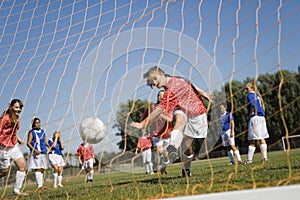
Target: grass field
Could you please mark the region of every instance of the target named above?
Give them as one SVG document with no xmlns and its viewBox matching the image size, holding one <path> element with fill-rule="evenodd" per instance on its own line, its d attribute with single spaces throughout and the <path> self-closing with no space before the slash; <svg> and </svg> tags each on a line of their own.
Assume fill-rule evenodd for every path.
<svg viewBox="0 0 300 200">
<path fill-rule="evenodd" d="M 240 190 L 298 184 L 300 183 L 300 149 L 290 151 L 289 153 L 281 151 L 275 152 L 271 152 L 268 154 L 270 161 L 264 164 L 260 163 L 260 154 L 254 154 L 254 163 L 250 165 L 227 165 L 228 161 L 227 157 L 223 158 L 195 161 L 192 164 L 192 177 L 185 178 L 181 177 L 181 164 L 175 164 L 168 167 L 168 174 L 163 176 L 159 174 L 147 175 L 143 172 L 137 173 L 116 172 L 108 174 L 95 174 L 93 182 L 85 183 L 85 177 L 82 175 L 77 177 L 65 178 L 63 184 L 64 188 L 52 188 L 52 182 L 45 182 L 46 189 L 37 191 L 35 184 L 26 184 L 24 191 L 30 194 L 25 197 L 20 197 L 17 199 L 102 199 L 151 199 L 200 194 L 222 192 L 236 190 Z M 1 188 L 1 196 L 5 199 L 12 199 L 17 197 L 12 195 L 12 185 L 5 190 Z"/>
</svg>

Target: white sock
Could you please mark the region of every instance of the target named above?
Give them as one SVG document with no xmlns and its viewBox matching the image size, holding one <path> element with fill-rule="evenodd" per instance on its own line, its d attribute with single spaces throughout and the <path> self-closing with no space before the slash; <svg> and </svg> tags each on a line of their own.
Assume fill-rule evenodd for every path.
<svg viewBox="0 0 300 200">
<path fill-rule="evenodd" d="M 149 170 L 151 174 L 153 171 L 153 163 L 151 162 L 149 162 Z"/>
<path fill-rule="evenodd" d="M 252 160 L 256 147 L 252 146 L 249 145 L 248 148 L 248 161 L 252 161 Z"/>
<path fill-rule="evenodd" d="M 267 159 L 267 144 L 261 144 L 260 146 L 263 158 L 263 159 Z"/>
<path fill-rule="evenodd" d="M 239 150 L 235 150 L 234 153 L 238 161 L 241 161 L 241 158 Z"/>
<path fill-rule="evenodd" d="M 35 172 L 36 180 L 38 188 L 42 187 L 43 185 L 43 173 L 41 172 Z"/>
<path fill-rule="evenodd" d="M 228 151 L 227 150 L 227 155 L 228 155 L 231 163 L 234 163 L 234 159 L 233 152 L 232 150 Z"/>
<path fill-rule="evenodd" d="M 173 130 L 172 132 L 171 130 L 170 136 L 171 134 L 170 141 L 170 145 L 173 145 L 177 150 L 180 146 L 183 138 L 183 135 L 181 131 L 177 130 Z"/>
<path fill-rule="evenodd" d="M 89 175 L 89 179 L 92 180 L 93 178 L 94 170 L 92 170 L 94 169 L 90 170 Z"/>
<path fill-rule="evenodd" d="M 17 171 L 16 174 L 16 181 L 14 185 L 14 192 L 18 193 L 20 190 L 23 184 L 25 177 L 25 172 Z"/>
<path fill-rule="evenodd" d="M 145 169 L 146 173 L 149 173 L 149 167 L 148 163 L 143 164 L 145 165 Z"/>
<path fill-rule="evenodd" d="M 58 185 L 62 185 L 62 175 L 61 175 L 59 176 L 58 177 Z"/>
<path fill-rule="evenodd" d="M 57 185 L 58 173 L 53 173 L 53 182 L 55 188 Z"/>
</svg>

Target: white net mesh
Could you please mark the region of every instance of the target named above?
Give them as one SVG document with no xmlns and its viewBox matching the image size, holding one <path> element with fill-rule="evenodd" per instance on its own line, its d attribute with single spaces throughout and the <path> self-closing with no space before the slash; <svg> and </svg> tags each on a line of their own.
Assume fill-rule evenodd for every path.
<svg viewBox="0 0 300 200">
<path fill-rule="evenodd" d="M 55 130 L 60 130 L 66 146 L 64 153 L 68 154 L 69 163 L 77 165 L 76 160 L 69 154 L 74 154 L 81 141 L 78 131 L 79 125 L 86 117 L 98 116 L 107 126 L 107 134 L 103 141 L 94 145 L 97 153 L 110 152 L 117 154 L 123 151 L 116 145 L 122 138 L 115 134 L 119 131 L 112 127 L 116 122 L 116 116 L 121 104 L 131 100 L 142 99 L 155 102 L 156 91 L 148 88 L 142 76 L 151 66 L 158 65 L 165 69 L 167 73 L 185 77 L 204 90 L 211 92 L 221 89 L 226 82 L 242 81 L 249 77 L 256 79 L 262 74 L 270 74 L 284 70 L 296 71 L 299 63 L 300 42 L 299 33 L 300 4 L 297 0 L 283 1 L 262 1 L 258 0 L 244 1 L 204 1 L 128 1 L 24 1 L 0 1 L 0 110 L 5 110 L 10 100 L 14 98 L 20 98 L 24 104 L 19 135 L 25 142 L 33 117 L 39 117 L 42 121 L 42 127 L 50 138 Z M 106 160 L 106 164 L 115 162 L 114 169 L 132 172 L 132 165 L 118 165 L 125 160 L 132 160 L 134 154 L 127 152 Z M 218 139 L 214 134 L 208 148 L 212 148 Z M 219 101 L 226 99 L 225 93 L 220 96 Z M 28 152 L 28 147 L 22 146 L 22 152 Z M 133 160 L 138 164 L 141 160 Z"/>
</svg>

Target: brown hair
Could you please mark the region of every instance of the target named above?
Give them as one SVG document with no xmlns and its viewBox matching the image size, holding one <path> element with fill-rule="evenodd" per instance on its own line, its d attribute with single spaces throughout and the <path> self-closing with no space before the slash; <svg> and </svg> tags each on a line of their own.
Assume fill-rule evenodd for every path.
<svg viewBox="0 0 300 200">
<path fill-rule="evenodd" d="M 23 108 L 23 104 L 21 100 L 17 99 L 13 99 L 10 103 L 8 109 L 4 111 L 0 118 L 3 118 L 4 115 L 7 114 L 9 115 L 10 119 L 13 124 L 17 124 L 18 120 L 18 117 L 13 110 L 13 107 L 15 103 L 19 103 L 21 109 Z"/>
</svg>

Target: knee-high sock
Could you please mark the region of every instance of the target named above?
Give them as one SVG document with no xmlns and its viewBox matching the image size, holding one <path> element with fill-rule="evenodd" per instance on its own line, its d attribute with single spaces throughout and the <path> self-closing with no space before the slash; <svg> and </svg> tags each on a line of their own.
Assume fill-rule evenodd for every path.
<svg viewBox="0 0 300 200">
<path fill-rule="evenodd" d="M 250 146 L 249 144 L 248 149 L 248 160 L 251 161 L 252 161 L 253 157 L 256 147 Z"/>
<path fill-rule="evenodd" d="M 62 175 L 58 176 L 58 180 L 57 178 L 58 182 L 58 185 L 62 185 Z"/>
<path fill-rule="evenodd" d="M 235 150 L 234 153 L 238 161 L 241 161 L 241 158 L 239 150 Z"/>
<path fill-rule="evenodd" d="M 89 171 L 88 180 L 92 180 L 93 178 L 94 170 L 93 169 Z"/>
<path fill-rule="evenodd" d="M 15 193 L 19 192 L 23 184 L 25 177 L 25 172 L 17 171 L 16 174 L 16 181 L 14 185 L 14 192 L 17 192 Z"/>
<path fill-rule="evenodd" d="M 38 188 L 42 187 L 43 185 L 43 173 L 41 172 L 35 172 L 35 175 Z"/>
<path fill-rule="evenodd" d="M 231 163 L 234 163 L 234 158 L 233 151 L 231 150 L 226 152 L 228 153 L 227 154 L 229 158 Z"/>
<path fill-rule="evenodd" d="M 262 153 L 263 159 L 267 159 L 267 144 L 261 144 L 260 147 Z"/>
<path fill-rule="evenodd" d="M 53 173 L 53 184 L 55 188 L 57 186 L 58 174 L 59 173 Z"/>
<path fill-rule="evenodd" d="M 173 145 L 177 150 L 180 146 L 183 138 L 183 135 L 181 131 L 177 130 L 172 130 L 170 134 L 171 136 L 170 141 L 170 145 Z"/>
</svg>

